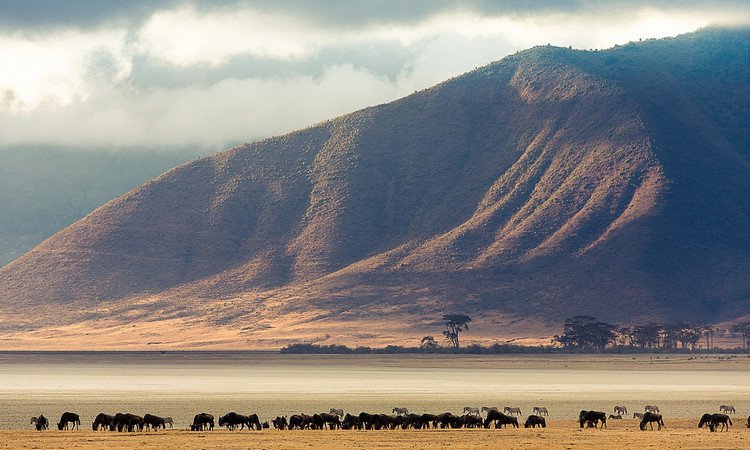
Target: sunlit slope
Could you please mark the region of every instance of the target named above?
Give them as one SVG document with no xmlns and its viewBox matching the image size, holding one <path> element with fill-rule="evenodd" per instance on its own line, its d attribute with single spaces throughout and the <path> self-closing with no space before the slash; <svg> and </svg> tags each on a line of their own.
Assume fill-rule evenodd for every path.
<svg viewBox="0 0 750 450">
<path fill-rule="evenodd" d="M 615 321 L 650 319 L 716 321 L 750 313 L 750 113 L 750 33 L 746 30 L 708 30 L 671 39 L 638 43 L 595 53 L 538 46 L 392 103 L 369 108 L 291 134 L 239 147 L 176 168 L 105 205 L 0 271 L 0 303 L 7 318 L 19 307 L 39 307 L 51 314 L 26 322 L 30 327 L 77 323 L 81 314 L 65 312 L 71 303 L 86 311 L 85 321 L 102 315 L 113 321 L 192 320 L 219 327 L 261 324 L 247 333 L 290 330 L 290 323 L 314 329 L 316 321 L 357 323 L 365 342 L 379 330 L 366 324 L 387 320 L 397 328 L 419 330 L 444 311 L 462 310 L 474 315 L 553 324 L 572 314 L 587 313 Z"/>
</svg>

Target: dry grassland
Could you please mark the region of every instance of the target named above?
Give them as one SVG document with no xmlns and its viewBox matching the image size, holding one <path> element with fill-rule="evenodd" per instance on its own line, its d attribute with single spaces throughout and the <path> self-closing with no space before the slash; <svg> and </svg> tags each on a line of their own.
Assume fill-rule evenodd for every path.
<svg viewBox="0 0 750 450">
<path fill-rule="evenodd" d="M 750 449 L 750 433 L 741 417 L 736 417 L 735 426 L 727 433 L 713 433 L 696 427 L 697 419 L 666 420 L 666 428 L 661 431 L 639 431 L 636 420 L 611 421 L 606 430 L 580 429 L 573 420 L 551 422 L 547 429 L 453 430 L 340 431 L 293 431 L 233 432 L 221 431 L 194 433 L 180 430 L 152 433 L 123 434 L 106 432 L 78 431 L 63 432 L 51 431 L 38 433 L 33 431 L 0 431 L 0 448 L 17 449 L 25 448 L 46 449 L 240 449 L 411 449 L 438 448 L 465 449 L 487 448 L 520 449 L 557 449 L 580 448 L 613 449 L 633 448 L 686 449 Z"/>
</svg>

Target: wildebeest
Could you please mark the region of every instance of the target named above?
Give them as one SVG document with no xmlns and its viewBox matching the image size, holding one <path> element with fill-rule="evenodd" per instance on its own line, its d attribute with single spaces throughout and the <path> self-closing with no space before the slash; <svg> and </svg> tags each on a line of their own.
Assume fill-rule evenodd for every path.
<svg viewBox="0 0 750 450">
<path fill-rule="evenodd" d="M 133 432 L 137 429 L 142 432 L 143 428 L 143 418 L 137 415 L 128 413 L 125 414 L 121 413 L 117 413 L 114 417 L 110 429 L 112 432 L 116 428 L 118 432 L 122 432 L 124 430 L 128 432 Z"/>
<path fill-rule="evenodd" d="M 547 416 L 548 414 L 548 409 L 545 407 L 540 407 L 534 406 L 531 413 L 539 415 L 543 415 Z"/>
<path fill-rule="evenodd" d="M 653 424 L 655 421 L 658 425 L 658 430 L 660 430 L 664 424 L 661 414 L 653 413 L 655 412 L 648 412 L 644 413 L 643 417 L 640 423 L 640 430 L 646 430 L 646 426 L 650 425 L 651 430 L 653 430 Z"/>
<path fill-rule="evenodd" d="M 441 428 L 461 428 L 461 417 L 448 412 L 445 413 L 439 414 L 437 416 L 437 422 Z"/>
<path fill-rule="evenodd" d="M 73 413 L 69 412 L 66 412 L 62 414 L 60 421 L 57 424 L 58 430 L 68 429 L 68 424 L 70 423 L 72 424 L 71 429 L 76 430 L 74 429 L 79 429 L 80 423 L 80 418 L 78 414 Z"/>
<path fill-rule="evenodd" d="M 645 412 L 660 413 L 658 406 L 654 405 L 647 405 L 643 408 Z"/>
<path fill-rule="evenodd" d="M 106 430 L 110 427 L 114 419 L 114 416 L 103 413 L 99 413 L 96 417 L 92 424 L 92 430 L 95 431 L 100 430 L 98 429 Z"/>
<path fill-rule="evenodd" d="M 193 422 L 191 425 L 191 431 L 203 431 L 207 429 L 213 431 L 215 424 L 213 415 L 205 413 L 200 413 L 195 416 Z"/>
<path fill-rule="evenodd" d="M 634 412 L 633 414 L 633 418 L 635 419 L 639 419 L 639 420 L 643 418 L 643 413 Z"/>
<path fill-rule="evenodd" d="M 732 414 L 736 413 L 735 407 L 731 405 L 721 405 L 718 410 L 727 414 Z"/>
<path fill-rule="evenodd" d="M 490 424 L 494 422 L 496 428 L 503 427 L 510 424 L 517 428 L 519 427 L 517 418 L 507 415 L 496 410 L 491 410 L 487 412 L 487 416 L 484 422 L 484 428 L 489 428 Z"/>
<path fill-rule="evenodd" d="M 747 423 L 747 428 L 750 428 L 750 416 L 748 416 Z"/>
<path fill-rule="evenodd" d="M 249 429 L 248 423 L 249 419 L 247 416 L 241 415 L 235 412 L 231 412 L 219 417 L 218 422 L 219 427 L 225 427 L 230 430 L 235 430 L 237 426 L 241 426 L 241 430 L 247 425 Z"/>
<path fill-rule="evenodd" d="M 592 427 L 596 428 L 598 423 L 600 422 L 602 423 L 601 428 L 607 427 L 606 422 L 607 418 L 606 413 L 598 411 L 592 411 L 582 410 L 579 414 L 579 420 L 580 428 L 584 428 L 584 424 L 587 424 L 587 427 Z"/>
<path fill-rule="evenodd" d="M 503 412 L 505 413 L 517 415 L 522 415 L 522 413 L 521 409 L 517 407 L 512 407 L 506 406 L 503 408 Z"/>
<path fill-rule="evenodd" d="M 483 428 L 483 421 L 482 417 L 478 414 L 466 414 L 461 417 L 461 423 L 463 427 L 468 428 Z"/>
<path fill-rule="evenodd" d="M 172 417 L 165 417 L 164 419 L 166 424 L 169 424 L 171 430 L 173 428 L 174 422 Z"/>
<path fill-rule="evenodd" d="M 161 417 L 153 415 L 147 413 L 142 417 L 143 424 L 146 429 L 150 428 L 157 431 L 160 427 L 166 430 L 166 420 Z"/>
<path fill-rule="evenodd" d="M 36 426 L 37 420 L 38 422 L 38 417 L 31 417 L 30 419 L 30 423 L 32 426 Z"/>
<path fill-rule="evenodd" d="M 481 408 L 481 412 L 489 411 L 493 410 L 498 411 L 500 411 L 499 407 L 495 406 L 490 407 L 484 406 Z"/>
<path fill-rule="evenodd" d="M 628 414 L 628 412 L 627 407 L 623 406 L 614 406 L 613 411 L 615 413 L 619 415 L 624 415 Z"/>
<path fill-rule="evenodd" d="M 437 427 L 437 415 L 425 413 L 421 415 L 422 427 L 425 428 L 433 428 Z"/>
<path fill-rule="evenodd" d="M 292 430 L 293 429 L 304 429 L 309 428 L 312 423 L 312 417 L 305 414 L 296 414 L 289 417 L 288 425 L 288 429 Z"/>
<path fill-rule="evenodd" d="M 361 429 L 359 418 L 358 416 L 354 416 L 348 413 L 347 412 L 341 422 L 341 428 L 345 430 Z"/>
<path fill-rule="evenodd" d="M 37 431 L 46 430 L 49 428 L 49 423 L 47 417 L 46 419 L 43 415 L 39 415 L 36 421 L 35 427 Z"/>
<path fill-rule="evenodd" d="M 411 413 L 405 416 L 401 416 L 401 423 L 400 425 L 402 429 L 407 429 L 411 428 L 416 429 L 420 429 L 424 427 L 424 423 L 422 419 L 422 415 Z"/>
<path fill-rule="evenodd" d="M 275 429 L 279 430 L 283 430 L 287 428 L 288 422 L 286 416 L 278 416 L 270 422 L 272 423 L 272 424 Z"/>
<path fill-rule="evenodd" d="M 399 415 L 405 415 L 409 414 L 409 412 L 407 408 L 403 407 L 394 407 L 392 411 L 392 413 L 395 413 Z"/>
<path fill-rule="evenodd" d="M 329 411 L 330 414 L 334 414 L 342 418 L 344 417 L 344 410 L 339 408 L 330 408 Z"/>
<path fill-rule="evenodd" d="M 339 416 L 335 414 L 325 413 L 318 414 L 314 414 L 312 417 L 312 424 L 315 429 L 324 429 L 327 425 L 329 429 L 337 429 L 341 427 L 341 422 Z"/>
<path fill-rule="evenodd" d="M 728 431 L 730 425 L 733 425 L 731 419 L 728 415 L 719 413 L 720 414 L 715 414 L 707 413 L 702 416 L 700 421 L 697 427 L 701 428 L 705 425 L 707 425 L 711 432 L 714 432 L 720 423 L 722 427 L 720 431 L 724 430 Z"/>
<path fill-rule="evenodd" d="M 546 428 L 546 422 L 545 418 L 538 415 L 529 415 L 523 427 L 527 428 L 541 426 L 542 428 Z"/>
<path fill-rule="evenodd" d="M 466 414 L 466 413 L 476 415 L 480 415 L 480 411 L 479 408 L 475 407 L 465 406 L 463 409 L 463 413 Z"/>
</svg>

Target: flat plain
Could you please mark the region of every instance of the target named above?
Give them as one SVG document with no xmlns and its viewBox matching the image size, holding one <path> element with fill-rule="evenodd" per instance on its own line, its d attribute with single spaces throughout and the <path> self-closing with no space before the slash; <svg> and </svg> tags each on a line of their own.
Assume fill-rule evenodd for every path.
<svg viewBox="0 0 750 450">
<path fill-rule="evenodd" d="M 543 449 L 594 448 L 600 449 L 647 448 L 672 449 L 750 449 L 750 433 L 741 417 L 737 417 L 731 431 L 711 433 L 707 430 L 697 428 L 697 419 L 665 419 L 666 427 L 660 431 L 639 431 L 637 420 L 610 421 L 606 430 L 580 429 L 574 420 L 551 421 L 546 429 L 507 429 L 351 431 L 287 431 L 265 430 L 261 432 L 236 431 L 192 432 L 181 430 L 141 433 L 121 433 L 82 431 L 0 431 L 0 449 L 59 449 L 64 448 L 87 449 L 113 448 L 122 449 L 264 449 L 417 449 L 428 448 L 475 449 L 480 448 Z"/>
</svg>

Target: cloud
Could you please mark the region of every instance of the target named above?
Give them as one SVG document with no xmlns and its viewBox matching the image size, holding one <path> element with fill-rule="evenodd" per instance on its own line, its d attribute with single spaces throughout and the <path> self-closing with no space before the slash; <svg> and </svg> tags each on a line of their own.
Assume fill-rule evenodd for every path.
<svg viewBox="0 0 750 450">
<path fill-rule="evenodd" d="M 373 104 L 389 101 L 533 45 L 546 44 L 601 49 L 633 40 L 674 35 L 714 23 L 732 24 L 748 20 L 750 5 L 733 2 L 720 4 L 687 0 L 672 2 L 614 2 L 603 3 L 586 1 L 548 2 L 406 2 L 362 2 L 320 3 L 296 2 L 235 2 L 201 3 L 177 0 L 154 3 L 135 1 L 129 7 L 115 5 L 109 14 L 94 1 L 87 16 L 86 1 L 73 1 L 71 8 L 80 15 L 40 13 L 38 18 L 20 6 L 8 14 L 17 20 L 0 19 L 0 53 L 5 58 L 0 68 L 0 145 L 59 145 L 80 147 L 139 146 L 168 148 L 192 145 L 215 148 L 286 132 Z"/>
</svg>

